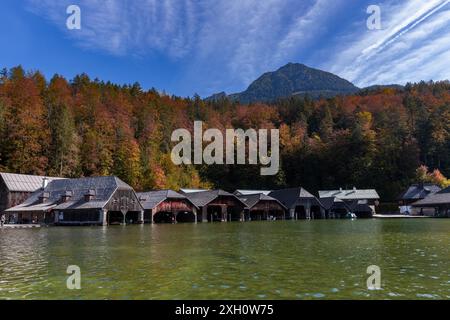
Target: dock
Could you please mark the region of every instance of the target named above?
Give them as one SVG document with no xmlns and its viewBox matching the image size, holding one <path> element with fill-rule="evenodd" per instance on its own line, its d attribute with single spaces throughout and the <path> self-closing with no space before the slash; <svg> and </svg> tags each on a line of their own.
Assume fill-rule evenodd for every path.
<svg viewBox="0 0 450 320">
<path fill-rule="evenodd" d="M 433 217 L 427 216 L 416 216 L 408 215 L 396 214 L 392 215 L 380 214 L 376 214 L 372 216 L 375 218 L 386 219 L 416 219 L 427 218 L 431 218 Z"/>
<path fill-rule="evenodd" d="M 41 226 L 42 225 L 32 224 L 22 224 L 24 225 L 19 224 L 13 225 L 15 224 L 7 224 L 2 227 L 0 227 L 0 231 L 2 229 L 25 229 L 40 228 Z"/>
</svg>

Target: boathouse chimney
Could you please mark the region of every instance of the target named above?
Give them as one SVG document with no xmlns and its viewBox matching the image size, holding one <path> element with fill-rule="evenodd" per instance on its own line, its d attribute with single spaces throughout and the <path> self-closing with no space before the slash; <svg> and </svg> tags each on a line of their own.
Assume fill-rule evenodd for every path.
<svg viewBox="0 0 450 320">
<path fill-rule="evenodd" d="M 72 191 L 65 191 L 62 196 L 61 199 L 62 202 L 64 203 L 70 200 L 71 199 L 73 194 Z"/>
<path fill-rule="evenodd" d="M 91 189 L 90 189 L 84 196 L 86 202 L 92 201 L 94 199 L 95 195 L 95 190 Z"/>
</svg>

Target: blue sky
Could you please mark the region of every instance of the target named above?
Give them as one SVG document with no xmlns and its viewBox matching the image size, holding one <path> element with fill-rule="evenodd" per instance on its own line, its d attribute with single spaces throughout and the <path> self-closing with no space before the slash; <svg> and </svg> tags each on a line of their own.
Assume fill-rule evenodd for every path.
<svg viewBox="0 0 450 320">
<path fill-rule="evenodd" d="M 121 84 L 139 82 L 145 88 L 153 87 L 179 96 L 191 96 L 195 93 L 205 96 L 222 91 L 232 93 L 244 90 L 250 83 L 264 72 L 274 70 L 289 62 L 298 62 L 335 73 L 361 86 L 425 80 L 450 79 L 450 0 L 413 0 L 391 1 L 354 0 L 109 0 L 2 0 L 0 4 L 0 67 L 10 67 L 20 64 L 26 69 L 41 70 L 49 79 L 55 72 L 70 79 L 83 71 L 92 77 Z M 81 8 L 81 30 L 67 30 L 66 25 L 66 8 L 73 3 Z M 369 5 L 378 5 L 381 10 L 381 30 L 369 30 L 365 24 L 369 16 L 366 11 Z"/>
</svg>

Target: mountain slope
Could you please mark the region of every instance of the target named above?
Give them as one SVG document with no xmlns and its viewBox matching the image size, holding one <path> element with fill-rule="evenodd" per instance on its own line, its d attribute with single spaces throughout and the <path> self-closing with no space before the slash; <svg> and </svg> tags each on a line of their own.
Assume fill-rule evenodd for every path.
<svg viewBox="0 0 450 320">
<path fill-rule="evenodd" d="M 350 82 L 331 73 L 308 67 L 302 64 L 290 63 L 273 72 L 269 72 L 264 74 L 250 85 L 246 91 L 228 96 L 231 100 L 242 103 L 263 102 L 270 102 L 280 98 L 284 98 L 296 95 L 302 95 L 307 94 L 313 98 L 321 96 L 329 97 L 341 94 L 349 94 L 357 92 L 359 89 Z M 223 92 L 209 97 L 208 100 L 216 100 L 226 96 Z"/>
</svg>

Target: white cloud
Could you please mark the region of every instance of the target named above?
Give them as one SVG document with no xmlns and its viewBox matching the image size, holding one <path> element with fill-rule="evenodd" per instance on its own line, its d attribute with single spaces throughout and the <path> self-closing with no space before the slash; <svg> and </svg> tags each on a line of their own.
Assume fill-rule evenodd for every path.
<svg viewBox="0 0 450 320">
<path fill-rule="evenodd" d="M 196 9 L 192 0 L 135 0 L 128 2 L 117 0 L 82 0 L 77 3 L 81 7 L 82 30 L 74 32 L 65 29 L 64 21 L 67 17 L 64 9 L 74 1 L 34 0 L 28 0 L 28 6 L 29 10 L 39 15 L 44 16 L 56 24 L 80 45 L 86 48 L 103 50 L 113 55 L 138 54 L 144 54 L 156 51 L 167 53 L 169 57 L 176 58 L 182 57 L 188 53 L 192 45 L 190 40 L 194 37 L 196 30 Z"/>
<path fill-rule="evenodd" d="M 450 43 L 447 35 L 450 23 L 449 0 L 431 0 L 385 1 L 381 4 L 383 31 L 368 31 L 364 19 L 355 24 L 353 13 L 366 12 L 365 8 L 352 6 L 352 14 L 347 10 L 341 10 L 340 14 L 346 18 L 340 21 L 344 26 L 335 23 L 340 8 L 350 8 L 346 0 L 310 0 L 306 1 L 290 0 L 139 0 L 128 1 L 113 0 L 26 0 L 29 10 L 46 18 L 56 25 L 80 46 L 90 50 L 99 50 L 114 55 L 147 57 L 153 53 L 167 57 L 183 67 L 183 78 L 176 80 L 187 84 L 203 95 L 223 90 L 230 92 L 243 88 L 264 72 L 276 69 L 288 62 L 302 62 L 306 59 L 317 67 L 333 72 L 362 86 L 378 83 L 403 83 L 409 81 L 450 78 L 450 66 L 447 61 Z M 74 2 L 82 8 L 82 31 L 65 30 L 66 7 Z M 346 24 L 357 31 L 341 37 L 342 42 L 336 46 L 332 45 Z"/>
<path fill-rule="evenodd" d="M 382 22 L 384 29 L 380 31 L 371 31 L 367 30 L 361 31 L 354 35 L 355 41 L 351 43 L 345 43 L 345 49 L 330 62 L 330 69 L 334 72 L 360 86 L 366 86 L 375 84 L 402 83 L 431 79 L 438 80 L 450 78 L 450 64 L 444 59 L 450 49 L 450 43 L 448 33 L 450 22 L 450 0 L 412 0 L 405 3 L 392 5 L 386 4 L 381 6 L 382 12 Z"/>
<path fill-rule="evenodd" d="M 73 32 L 65 29 L 66 7 L 74 1 L 68 0 L 57 1 L 51 0 L 28 0 L 28 6 L 30 10 L 60 26 L 62 30 L 80 46 L 88 49 L 105 51 L 114 55 L 133 55 L 144 56 L 156 52 L 177 61 L 184 61 L 195 73 L 208 72 L 212 67 L 233 85 L 247 85 L 263 72 L 277 68 L 289 61 L 297 62 L 299 50 L 319 32 L 320 25 L 317 21 L 322 21 L 332 13 L 331 6 L 328 0 L 311 0 L 307 1 L 289 0 L 240 0 L 236 1 L 224 0 L 135 0 L 131 1 L 109 0 L 79 0 L 77 4 L 82 8 L 82 31 Z M 217 81 L 227 89 L 227 83 Z M 339 0 L 332 3 L 343 2 Z"/>
</svg>

